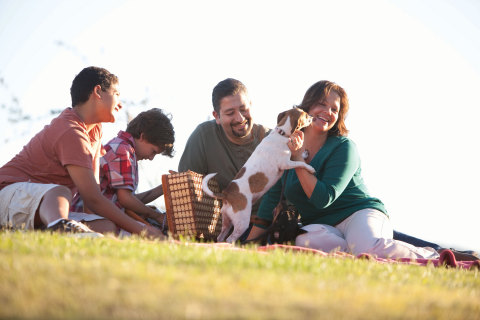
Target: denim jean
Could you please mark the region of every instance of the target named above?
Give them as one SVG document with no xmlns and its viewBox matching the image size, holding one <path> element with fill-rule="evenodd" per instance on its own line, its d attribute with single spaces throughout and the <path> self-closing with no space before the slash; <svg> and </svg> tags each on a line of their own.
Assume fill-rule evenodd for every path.
<svg viewBox="0 0 480 320">
<path fill-rule="evenodd" d="M 411 236 L 404 233 L 393 230 L 393 239 L 402 241 L 413 245 L 417 247 L 430 247 L 438 251 L 439 250 L 443 248 L 440 245 L 430 242 Z"/>
</svg>

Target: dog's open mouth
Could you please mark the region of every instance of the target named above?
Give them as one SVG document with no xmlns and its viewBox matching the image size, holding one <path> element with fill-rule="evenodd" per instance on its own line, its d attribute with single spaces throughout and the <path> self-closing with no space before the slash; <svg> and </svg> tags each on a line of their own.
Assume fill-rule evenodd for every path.
<svg viewBox="0 0 480 320">
<path fill-rule="evenodd" d="M 295 130 L 295 131 L 298 130 L 302 129 L 311 125 L 313 121 L 313 117 L 309 115 L 307 116 L 305 116 L 303 120 L 299 122 Z"/>
</svg>

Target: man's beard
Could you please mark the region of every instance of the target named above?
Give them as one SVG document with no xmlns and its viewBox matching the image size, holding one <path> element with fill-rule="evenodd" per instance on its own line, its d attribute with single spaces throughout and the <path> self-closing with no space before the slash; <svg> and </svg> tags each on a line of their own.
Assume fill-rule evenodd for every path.
<svg viewBox="0 0 480 320">
<path fill-rule="evenodd" d="M 247 125 L 247 127 L 245 131 L 243 129 L 241 133 L 237 132 L 234 127 L 237 125 L 238 125 L 238 123 L 234 124 L 231 125 L 232 133 L 235 137 L 242 138 L 246 137 L 251 133 L 252 127 L 252 121 L 251 119 L 247 119 L 246 123 Z"/>
</svg>

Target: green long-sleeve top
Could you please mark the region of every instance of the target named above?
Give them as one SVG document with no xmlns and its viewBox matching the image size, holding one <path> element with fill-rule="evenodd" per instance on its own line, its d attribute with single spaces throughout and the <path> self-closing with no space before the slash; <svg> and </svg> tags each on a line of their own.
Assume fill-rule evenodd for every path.
<svg viewBox="0 0 480 320">
<path fill-rule="evenodd" d="M 353 141 L 345 137 L 332 136 L 327 138 L 326 142 L 309 163 L 316 170 L 315 174 L 317 181 L 310 199 L 305 194 L 294 169 L 287 170 L 279 181 L 264 195 L 258 211 L 258 216 L 268 220 L 272 220 L 272 211 L 278 203 L 283 182 L 285 186 L 284 194 L 288 201 L 295 205 L 300 214 L 303 225 L 314 224 L 326 224 L 334 226 L 359 210 L 367 208 L 373 208 L 387 214 L 386 210 L 382 202 L 378 199 L 370 196 L 362 178 L 360 160 L 356 146 Z"/>
</svg>

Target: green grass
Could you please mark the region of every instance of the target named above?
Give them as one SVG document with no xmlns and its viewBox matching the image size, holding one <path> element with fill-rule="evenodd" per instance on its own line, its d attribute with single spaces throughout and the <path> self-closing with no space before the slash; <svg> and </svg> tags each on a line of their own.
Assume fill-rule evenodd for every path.
<svg viewBox="0 0 480 320">
<path fill-rule="evenodd" d="M 52 235 L 40 232 L 8 232 L 0 232 L 0 318 L 19 319 L 274 319 L 480 319 L 480 274 L 478 270 L 463 270 L 407 265 L 384 265 L 365 260 L 329 258 L 308 254 L 291 253 L 280 251 L 262 253 L 255 250 L 234 250 L 150 241 L 135 238 L 120 240 L 111 238 L 95 239 L 76 239 L 56 234 Z"/>
</svg>

